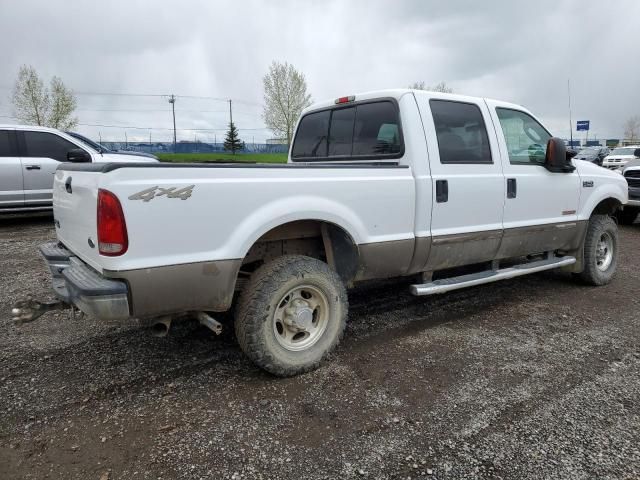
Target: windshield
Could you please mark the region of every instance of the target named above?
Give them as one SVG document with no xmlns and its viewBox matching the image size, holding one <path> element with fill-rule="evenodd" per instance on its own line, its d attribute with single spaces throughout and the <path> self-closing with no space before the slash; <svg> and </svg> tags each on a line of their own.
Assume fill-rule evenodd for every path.
<svg viewBox="0 0 640 480">
<path fill-rule="evenodd" d="M 611 153 L 611 155 L 633 155 L 635 149 L 633 148 L 615 148 Z"/>
<path fill-rule="evenodd" d="M 596 148 L 585 148 L 587 149 L 583 149 L 578 152 L 578 155 L 595 155 L 598 153 L 598 149 Z"/>
<path fill-rule="evenodd" d="M 82 135 L 75 132 L 71 132 L 67 131 L 66 133 L 90 147 L 102 153 L 106 153 L 110 151 L 109 149 L 103 146 L 98 143 L 93 141 Z"/>
</svg>

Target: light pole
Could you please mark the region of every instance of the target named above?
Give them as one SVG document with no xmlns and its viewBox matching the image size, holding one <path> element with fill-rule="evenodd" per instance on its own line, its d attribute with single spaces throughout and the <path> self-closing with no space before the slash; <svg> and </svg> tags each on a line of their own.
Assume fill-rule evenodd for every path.
<svg viewBox="0 0 640 480">
<path fill-rule="evenodd" d="M 175 95 L 172 94 L 169 98 L 168 102 L 172 105 L 173 125 L 173 153 L 176 153 L 176 131 L 175 110 L 175 103 L 176 99 Z"/>
</svg>

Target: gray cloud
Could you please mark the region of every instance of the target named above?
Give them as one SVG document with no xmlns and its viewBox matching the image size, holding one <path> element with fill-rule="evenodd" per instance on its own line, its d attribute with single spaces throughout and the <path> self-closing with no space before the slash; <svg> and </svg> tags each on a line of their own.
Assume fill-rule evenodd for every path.
<svg viewBox="0 0 640 480">
<path fill-rule="evenodd" d="M 288 61 L 305 73 L 312 95 L 316 100 L 379 88 L 403 87 L 419 79 L 431 84 L 445 79 L 458 93 L 491 97 L 523 104 L 540 116 L 557 135 L 568 136 L 567 79 L 571 78 L 575 119 L 591 119 L 593 135 L 620 138 L 624 119 L 640 112 L 640 66 L 636 60 L 639 43 L 633 20 L 640 17 L 640 3 L 635 0 L 613 0 L 609 2 L 551 1 L 366 1 L 281 1 L 177 2 L 142 0 L 109 2 L 0 0 L 0 26 L 5 46 L 0 51 L 0 116 L 11 112 L 8 96 L 20 64 L 31 64 L 46 78 L 57 75 L 78 92 L 119 92 L 205 96 L 236 99 L 233 118 L 241 129 L 263 128 L 260 116 L 261 78 L 272 60 Z M 165 98 L 81 95 L 78 115 L 82 123 L 171 128 L 170 110 Z M 176 106 L 181 138 L 213 139 L 214 132 L 194 132 L 187 129 L 222 129 L 216 133 L 219 139 L 227 121 L 225 101 L 180 98 Z M 90 135 L 121 139 L 125 129 L 82 126 L 77 129 Z M 271 134 L 263 130 L 243 130 L 244 140 L 262 141 Z M 127 129 L 128 138 L 148 139 L 149 131 Z M 153 138 L 170 138 L 170 130 L 153 130 Z"/>
</svg>

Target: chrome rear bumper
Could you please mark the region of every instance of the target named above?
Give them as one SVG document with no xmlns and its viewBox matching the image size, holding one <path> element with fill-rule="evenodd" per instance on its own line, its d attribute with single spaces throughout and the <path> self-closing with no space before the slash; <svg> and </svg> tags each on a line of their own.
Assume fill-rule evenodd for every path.
<svg viewBox="0 0 640 480">
<path fill-rule="evenodd" d="M 131 318 L 128 297 L 128 288 L 125 282 L 104 277 L 76 257 L 60 243 L 56 241 L 51 241 L 40 246 L 40 251 L 45 260 L 52 275 L 52 285 L 55 295 L 64 302 L 74 305 L 86 314 L 104 320 L 123 320 Z"/>
</svg>

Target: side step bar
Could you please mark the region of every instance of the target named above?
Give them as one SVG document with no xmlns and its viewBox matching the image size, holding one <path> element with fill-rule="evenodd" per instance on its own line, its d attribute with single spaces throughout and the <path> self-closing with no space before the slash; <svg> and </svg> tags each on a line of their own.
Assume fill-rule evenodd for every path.
<svg viewBox="0 0 640 480">
<path fill-rule="evenodd" d="M 492 270 L 433 281 L 428 283 L 411 285 L 410 289 L 412 294 L 418 296 L 438 294 L 464 288 L 488 283 L 552 269 L 563 267 L 574 264 L 577 258 L 567 256 L 565 257 L 553 257 L 545 259 L 498 270 Z"/>
</svg>

